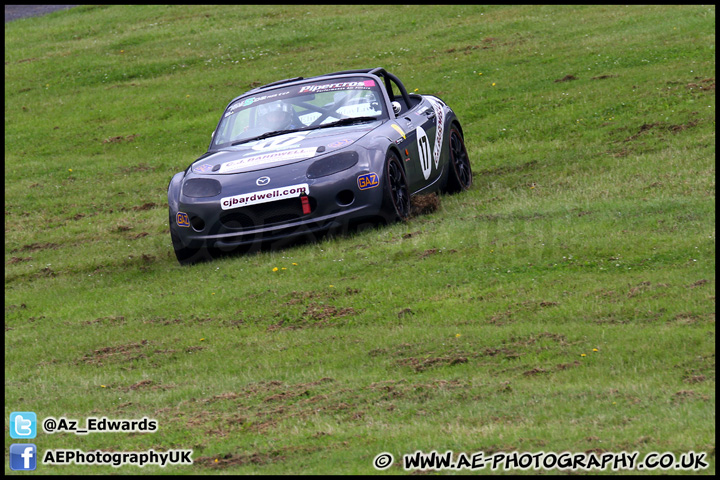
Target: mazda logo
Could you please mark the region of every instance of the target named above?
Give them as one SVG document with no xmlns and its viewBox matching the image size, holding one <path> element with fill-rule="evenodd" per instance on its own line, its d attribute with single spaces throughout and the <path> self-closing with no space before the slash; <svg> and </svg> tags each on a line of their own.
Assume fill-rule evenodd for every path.
<svg viewBox="0 0 720 480">
<path fill-rule="evenodd" d="M 257 185 L 260 186 L 268 185 L 270 182 L 270 178 L 266 176 L 264 176 L 257 179 L 256 182 Z"/>
</svg>

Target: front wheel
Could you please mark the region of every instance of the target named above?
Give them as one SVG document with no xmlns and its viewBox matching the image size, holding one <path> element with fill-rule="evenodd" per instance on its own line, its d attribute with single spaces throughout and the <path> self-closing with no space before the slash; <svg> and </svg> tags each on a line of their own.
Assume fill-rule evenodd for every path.
<svg viewBox="0 0 720 480">
<path fill-rule="evenodd" d="M 472 172 L 469 159 L 462 135 L 457 128 L 453 126 L 450 133 L 450 152 L 448 178 L 446 189 L 447 192 L 454 193 L 469 189 L 472 183 Z"/>
<path fill-rule="evenodd" d="M 384 169 L 384 190 L 383 209 L 389 221 L 404 220 L 409 219 L 410 211 L 410 197 L 407 179 L 404 170 L 400 161 L 395 153 L 389 152 L 386 159 Z"/>
</svg>

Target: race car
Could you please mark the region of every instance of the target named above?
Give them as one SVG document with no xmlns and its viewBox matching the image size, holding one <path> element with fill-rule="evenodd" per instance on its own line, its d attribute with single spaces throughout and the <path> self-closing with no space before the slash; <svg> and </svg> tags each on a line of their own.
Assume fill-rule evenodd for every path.
<svg viewBox="0 0 720 480">
<path fill-rule="evenodd" d="M 179 263 L 184 265 L 211 259 L 229 252 L 246 252 L 265 247 L 282 247 L 299 238 L 316 238 L 329 232 L 344 231 L 366 224 L 388 223 L 410 218 L 411 196 L 439 192 L 456 192 L 467 190 L 472 185 L 472 172 L 460 123 L 452 109 L 436 96 L 409 93 L 397 77 L 381 68 L 342 71 L 310 78 L 290 78 L 256 88 L 234 99 L 229 103 L 212 135 L 209 150 L 181 172 L 175 174 L 168 185 L 169 222 L 172 244 Z"/>
</svg>

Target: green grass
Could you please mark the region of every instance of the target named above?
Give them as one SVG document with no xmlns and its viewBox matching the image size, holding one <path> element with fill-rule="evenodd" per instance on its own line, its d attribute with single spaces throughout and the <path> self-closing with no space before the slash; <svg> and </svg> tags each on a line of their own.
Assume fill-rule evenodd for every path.
<svg viewBox="0 0 720 480">
<path fill-rule="evenodd" d="M 152 434 L 37 435 L 39 452 L 54 448 L 126 451 L 193 449 L 193 467 L 37 466 L 39 474 L 245 474 L 258 473 L 373 474 L 372 460 L 380 451 L 393 453 L 396 464 L 385 472 L 402 473 L 401 457 L 417 450 L 467 452 L 707 452 L 708 473 L 715 473 L 715 9 L 711 6 L 268 6 L 87 6 L 5 24 L 5 360 L 6 474 L 10 411 L 36 411 L 39 418 L 156 418 L 160 429 Z M 438 95 L 458 112 L 476 177 L 471 191 L 441 198 L 439 210 L 403 223 L 321 242 L 186 267 L 177 265 L 168 234 L 166 188 L 171 177 L 203 153 L 225 103 L 253 86 L 284 78 L 380 66 L 398 75 L 410 91 Z"/>
</svg>

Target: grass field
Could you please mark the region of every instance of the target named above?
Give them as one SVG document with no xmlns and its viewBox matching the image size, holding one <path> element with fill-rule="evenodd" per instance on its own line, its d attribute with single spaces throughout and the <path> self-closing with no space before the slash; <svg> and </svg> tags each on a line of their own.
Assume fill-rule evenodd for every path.
<svg viewBox="0 0 720 480">
<path fill-rule="evenodd" d="M 404 473 L 401 456 L 415 452 L 609 452 L 704 452 L 709 466 L 699 474 L 715 473 L 715 6 L 686 6 L 155 6 L 85 6 L 5 25 L 5 473 L 9 469 L 10 412 L 31 411 L 43 418 L 157 419 L 157 433 L 37 434 L 38 452 L 63 448 L 112 451 L 193 449 L 193 466 L 137 466 L 38 465 L 36 474 L 343 474 Z M 402 79 L 410 91 L 438 95 L 458 113 L 475 174 L 471 191 L 441 198 L 438 210 L 403 223 L 311 244 L 181 268 L 174 258 L 168 230 L 166 189 L 170 178 L 204 152 L 226 102 L 252 87 L 284 78 L 382 66 Z M 394 465 L 380 473 L 371 464 L 381 451 L 394 455 Z"/>
</svg>

